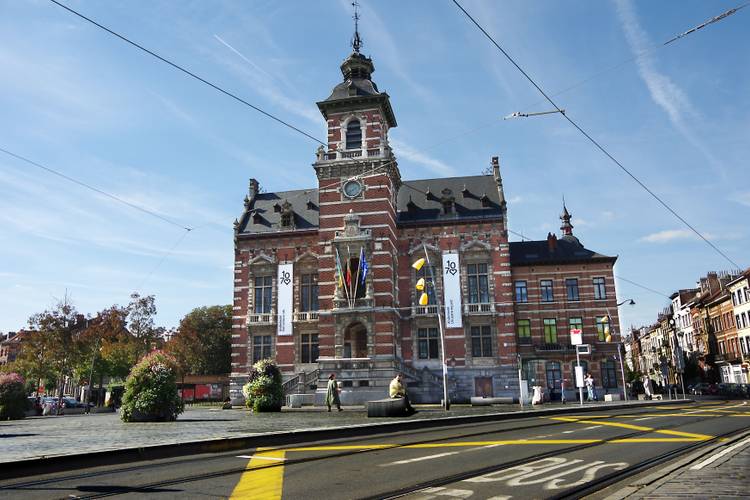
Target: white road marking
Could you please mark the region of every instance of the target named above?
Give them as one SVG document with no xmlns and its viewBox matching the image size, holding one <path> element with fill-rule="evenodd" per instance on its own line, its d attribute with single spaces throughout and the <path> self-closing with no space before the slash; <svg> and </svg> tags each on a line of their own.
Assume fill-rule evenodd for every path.
<svg viewBox="0 0 750 500">
<path fill-rule="evenodd" d="M 421 461 L 434 459 L 452 455 L 458 454 L 458 452 L 448 452 L 437 454 L 424 456 L 411 459 L 407 459 L 393 462 L 385 464 L 380 464 L 381 467 L 386 467 L 390 466 L 407 464 Z"/>
<path fill-rule="evenodd" d="M 575 432 L 574 430 L 570 430 L 566 431 L 563 431 L 562 434 L 569 434 Z"/>
<path fill-rule="evenodd" d="M 252 455 L 240 455 L 242 456 L 238 456 L 235 458 L 250 459 L 264 460 L 273 461 L 284 461 L 285 459 L 286 458 L 272 457 L 268 456 Z"/>
<path fill-rule="evenodd" d="M 738 448 L 750 443 L 750 438 L 749 438 L 721 451 L 715 454 L 690 468 L 692 470 L 699 470 L 712 463 L 727 454 Z"/>
<path fill-rule="evenodd" d="M 652 419 L 657 417 L 643 417 L 641 418 L 637 418 L 633 420 L 638 421 L 640 421 Z"/>
<path fill-rule="evenodd" d="M 599 425 L 594 425 L 596 426 L 592 426 L 581 429 L 582 430 L 588 430 L 595 429 L 603 426 Z"/>
</svg>

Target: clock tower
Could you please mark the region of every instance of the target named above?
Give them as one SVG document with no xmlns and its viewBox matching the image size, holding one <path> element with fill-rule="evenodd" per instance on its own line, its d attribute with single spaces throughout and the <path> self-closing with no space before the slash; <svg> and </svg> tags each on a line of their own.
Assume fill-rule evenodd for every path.
<svg viewBox="0 0 750 500">
<path fill-rule="evenodd" d="M 388 94 L 380 91 L 371 78 L 374 68 L 372 60 L 359 52 L 361 41 L 355 31 L 353 51 L 341 64 L 342 82 L 335 86 L 329 97 L 317 104 L 327 123 L 328 148 L 319 147 L 314 165 L 318 181 L 319 203 L 319 236 L 323 252 L 319 260 L 320 309 L 332 312 L 319 318 L 320 372 L 354 369 L 355 377 L 367 382 L 372 390 L 382 390 L 392 376 L 399 335 L 398 286 L 397 216 L 396 201 L 401 179 L 396 159 L 388 143 L 388 130 L 397 125 Z"/>
</svg>

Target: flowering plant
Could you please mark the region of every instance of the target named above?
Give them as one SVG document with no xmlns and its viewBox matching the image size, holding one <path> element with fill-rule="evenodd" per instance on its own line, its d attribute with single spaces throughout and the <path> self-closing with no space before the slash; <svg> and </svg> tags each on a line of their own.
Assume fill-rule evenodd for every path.
<svg viewBox="0 0 750 500">
<path fill-rule="evenodd" d="M 136 421 L 174 421 L 184 409 L 184 405 L 178 394 L 176 382 L 177 362 L 171 355 L 161 351 L 154 351 L 142 359 L 132 370 L 125 383 L 125 391 L 122 402 L 121 417 L 125 422 Z"/>
<path fill-rule="evenodd" d="M 249 374 L 249 382 L 243 386 L 242 390 L 248 407 L 252 408 L 254 412 L 279 412 L 283 403 L 283 399 L 282 376 L 280 371 L 271 359 L 263 359 L 254 364 Z"/>
</svg>

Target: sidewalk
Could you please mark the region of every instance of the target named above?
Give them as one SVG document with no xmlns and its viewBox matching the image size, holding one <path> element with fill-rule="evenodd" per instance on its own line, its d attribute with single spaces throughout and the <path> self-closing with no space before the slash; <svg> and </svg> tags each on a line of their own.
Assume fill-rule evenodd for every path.
<svg viewBox="0 0 750 500">
<path fill-rule="evenodd" d="M 461 417 L 520 412 L 520 405 L 503 405 L 480 407 L 465 405 L 455 405 L 447 412 L 437 405 L 417 405 L 419 412 L 413 417 L 368 419 L 363 406 L 345 407 L 343 412 L 328 413 L 323 407 L 304 407 L 300 409 L 285 409 L 280 413 L 253 414 L 247 409 L 222 410 L 214 408 L 189 408 L 174 422 L 152 423 L 124 423 L 116 413 L 27 418 L 23 420 L 0 422 L 0 463 L 60 456 L 82 455 L 98 452 L 259 436 L 270 433 L 291 432 L 315 429 L 329 429 L 382 424 L 391 422 L 429 420 L 447 417 Z M 581 408 L 578 404 L 546 404 L 540 407 L 524 407 L 525 412 L 531 415 L 546 410 L 565 408 L 575 411 Z M 600 402 L 583 405 L 589 411 L 627 404 L 623 402 L 611 403 Z M 644 403 L 633 400 L 630 404 Z"/>
<path fill-rule="evenodd" d="M 613 495 L 609 498 L 636 500 L 645 499 L 704 498 L 746 498 L 750 493 L 750 433 L 745 433 L 742 437 L 715 448 L 709 452 L 680 462 L 680 467 L 629 494 Z M 627 492 L 628 488 L 624 488 L 622 492 Z"/>
</svg>

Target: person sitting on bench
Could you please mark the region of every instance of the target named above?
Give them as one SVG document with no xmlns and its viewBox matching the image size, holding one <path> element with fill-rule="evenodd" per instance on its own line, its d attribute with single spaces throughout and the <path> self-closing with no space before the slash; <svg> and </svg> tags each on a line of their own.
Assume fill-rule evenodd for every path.
<svg viewBox="0 0 750 500">
<path fill-rule="evenodd" d="M 395 399 L 404 399 L 405 406 L 408 413 L 415 413 L 416 411 L 411 405 L 407 394 L 406 389 L 402 382 L 402 374 L 399 373 L 390 383 L 389 390 L 389 394 L 390 398 Z"/>
</svg>

